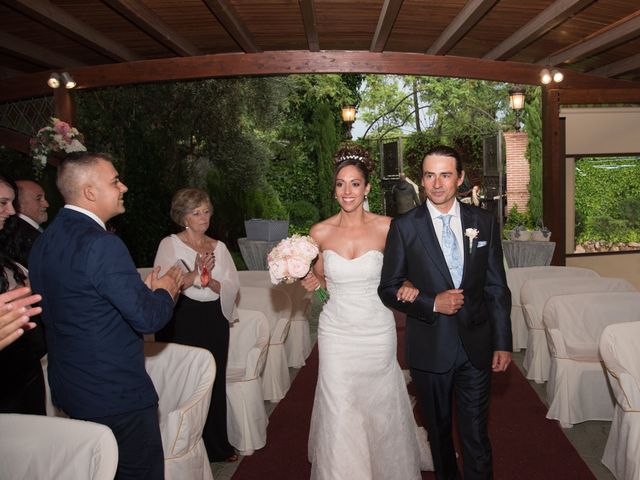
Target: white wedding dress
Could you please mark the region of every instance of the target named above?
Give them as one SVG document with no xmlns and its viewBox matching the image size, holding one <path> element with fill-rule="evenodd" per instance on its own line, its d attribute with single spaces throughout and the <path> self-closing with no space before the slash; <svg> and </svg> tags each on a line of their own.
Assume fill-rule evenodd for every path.
<svg viewBox="0 0 640 480">
<path fill-rule="evenodd" d="M 354 259 L 345 259 L 332 250 L 324 250 L 323 255 L 325 276 L 330 298 L 320 315 L 318 331 L 319 369 L 312 416 L 309 443 L 309 458 L 312 463 L 311 480 L 409 480 L 421 478 L 421 448 L 423 469 L 428 469 L 431 458 L 424 429 L 419 433 L 413 415 L 405 380 L 396 358 L 397 341 L 395 321 L 392 312 L 383 305 L 377 293 L 383 258 L 382 252 L 372 250 Z"/>
</svg>

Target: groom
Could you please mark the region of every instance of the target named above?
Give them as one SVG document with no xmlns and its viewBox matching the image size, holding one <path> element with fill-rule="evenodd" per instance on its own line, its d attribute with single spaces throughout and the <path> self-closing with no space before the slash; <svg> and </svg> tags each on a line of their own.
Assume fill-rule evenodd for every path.
<svg viewBox="0 0 640 480">
<path fill-rule="evenodd" d="M 499 228 L 493 215 L 487 211 L 457 202 L 456 193 L 464 178 L 460 156 L 454 149 L 440 145 L 426 154 L 422 167 L 422 184 L 428 199 L 424 204 L 393 220 L 387 238 L 379 294 L 386 306 L 407 313 L 407 359 L 428 431 L 437 479 L 459 479 L 452 433 L 452 409 L 455 402 L 457 424 L 462 442 L 462 454 L 465 480 L 492 479 L 492 455 L 487 428 L 490 393 L 491 373 L 505 371 L 511 360 L 510 293 L 506 283 Z M 409 280 L 420 292 L 413 303 L 398 302 L 396 293 L 404 280 Z"/>
</svg>

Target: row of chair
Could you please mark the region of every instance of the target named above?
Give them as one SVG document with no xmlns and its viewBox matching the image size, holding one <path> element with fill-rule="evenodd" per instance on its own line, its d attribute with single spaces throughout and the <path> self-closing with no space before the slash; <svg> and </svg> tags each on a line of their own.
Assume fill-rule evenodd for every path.
<svg viewBox="0 0 640 480">
<path fill-rule="evenodd" d="M 0 414 L 0 451 L 2 458 L 0 465 L 0 478 L 49 478 L 109 480 L 114 478 L 118 461 L 118 447 L 112 432 L 107 426 L 91 422 L 71 419 L 53 406 L 47 380 L 47 356 L 42 361 L 46 388 L 47 416 L 10 414 Z M 207 350 L 183 345 L 162 343 L 145 343 L 145 367 L 153 382 L 159 397 L 158 413 L 165 459 L 165 478 L 178 480 L 186 478 L 208 480 L 213 478 L 201 433 L 207 416 L 216 369 L 214 358 Z"/>
<path fill-rule="evenodd" d="M 226 375 L 227 381 L 227 418 L 229 441 L 242 455 L 249 455 L 266 444 L 266 429 L 268 421 L 264 401 L 278 402 L 284 397 L 291 385 L 289 367 L 302 367 L 311 350 L 308 316 L 310 296 L 299 283 L 272 285 L 268 271 L 239 271 L 240 289 L 237 302 L 239 321 L 233 324 L 230 331 L 229 356 Z"/>
<path fill-rule="evenodd" d="M 620 384 L 619 372 L 626 363 L 640 364 L 640 355 L 636 353 L 633 360 L 625 356 L 624 361 L 612 360 L 620 352 L 612 346 L 617 329 L 636 333 L 633 341 L 637 347 L 640 337 L 637 330 L 640 320 L 640 292 L 624 279 L 600 277 L 591 270 L 572 267 L 527 267 L 507 270 L 507 278 L 512 294 L 512 320 L 515 351 L 526 347 L 524 362 L 527 378 L 538 383 L 547 382 L 548 418 L 558 420 L 562 427 L 567 428 L 587 420 L 614 420 L 602 462 L 620 479 L 639 479 L 637 453 L 640 442 L 639 412 L 630 406 L 640 399 L 638 385 L 627 374 L 625 384 Z M 606 338 L 609 361 L 603 349 Z"/>
</svg>

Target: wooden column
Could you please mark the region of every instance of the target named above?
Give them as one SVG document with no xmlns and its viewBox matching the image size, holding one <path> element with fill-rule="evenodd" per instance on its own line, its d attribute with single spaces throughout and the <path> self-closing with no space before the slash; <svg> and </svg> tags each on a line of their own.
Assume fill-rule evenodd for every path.
<svg viewBox="0 0 640 480">
<path fill-rule="evenodd" d="M 551 264 L 561 266 L 565 265 L 566 233 L 565 219 L 566 215 L 565 176 L 565 170 L 564 151 L 562 147 L 562 139 L 561 124 L 559 116 L 560 104 L 560 90 L 544 88 L 542 94 L 543 155 L 542 168 L 542 185 L 543 219 L 545 225 L 552 233 L 551 240 L 557 242 Z"/>
<path fill-rule="evenodd" d="M 60 88 L 53 89 L 54 94 L 55 116 L 61 120 L 73 125 L 74 115 L 74 106 L 70 91 L 62 86 L 58 87 Z"/>
</svg>

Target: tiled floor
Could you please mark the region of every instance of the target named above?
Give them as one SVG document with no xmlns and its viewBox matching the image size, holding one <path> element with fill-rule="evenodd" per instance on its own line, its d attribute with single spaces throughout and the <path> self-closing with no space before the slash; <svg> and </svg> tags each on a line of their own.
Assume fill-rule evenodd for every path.
<svg viewBox="0 0 640 480">
<path fill-rule="evenodd" d="M 610 427 L 610 422 L 598 421 L 591 421 L 576 425 L 572 428 L 563 430 L 566 435 L 593 473 L 597 480 L 615 480 L 614 476 L 600 462 Z M 239 461 L 234 463 L 211 463 L 214 480 L 230 480 L 242 460 L 241 456 Z M 316 336 L 317 320 L 319 313 L 319 307 L 315 304 L 311 314 L 311 330 L 312 342 Z M 546 390 L 544 385 L 529 382 L 546 405 Z M 524 352 L 516 352 L 514 356 L 514 361 L 521 371 Z M 266 403 L 267 413 L 270 414 L 278 404 Z M 293 378 L 297 373 L 298 369 L 289 369 Z"/>
</svg>

